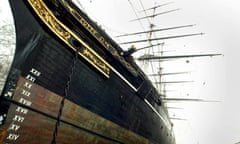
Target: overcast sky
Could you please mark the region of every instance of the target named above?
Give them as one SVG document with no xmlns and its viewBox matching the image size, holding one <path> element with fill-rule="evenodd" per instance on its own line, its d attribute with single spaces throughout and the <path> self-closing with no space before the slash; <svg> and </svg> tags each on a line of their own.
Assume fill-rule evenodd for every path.
<svg viewBox="0 0 240 144">
<path fill-rule="evenodd" d="M 177 142 L 177 144 L 233 144 L 240 141 L 240 105 L 239 82 L 240 78 L 239 61 L 240 44 L 239 40 L 240 36 L 240 8 L 239 10 L 240 2 L 236 0 L 178 0 L 174 1 L 157 1 L 156 4 L 162 4 L 168 2 L 175 2 L 170 5 L 160 8 L 155 12 L 161 12 L 178 8 L 181 10 L 154 18 L 154 23 L 157 28 L 162 28 L 190 24 L 196 24 L 196 26 L 189 28 L 169 31 L 160 33 L 159 36 L 167 36 L 202 32 L 206 34 L 199 36 L 188 38 L 169 40 L 163 41 L 167 44 L 164 47 L 165 50 L 175 50 L 164 55 L 169 55 L 191 53 L 222 53 L 224 56 L 200 59 L 190 59 L 190 63 L 186 64 L 185 61 L 175 61 L 163 64 L 165 72 L 185 71 L 191 70 L 190 74 L 177 77 L 169 77 L 165 80 L 172 80 L 181 79 L 194 80 L 195 82 L 189 85 L 171 86 L 166 87 L 169 89 L 174 89 L 179 90 L 175 93 L 169 93 L 170 96 L 180 96 L 185 97 L 187 92 L 190 98 L 199 98 L 220 101 L 212 103 L 172 103 L 168 105 L 184 108 L 180 110 L 171 110 L 169 115 L 187 119 L 187 121 L 173 121 Z M 136 10 L 141 10 L 140 0 L 80 0 L 87 13 L 93 17 L 104 29 L 113 36 L 126 33 L 140 31 L 148 29 L 148 21 L 142 21 L 142 26 L 137 22 L 129 22 L 129 20 L 137 18 L 132 9 L 130 2 Z M 144 7 L 147 8 L 154 6 L 155 0 L 142 0 Z M 6 5 L 2 3 L 8 1 L 4 0 L 1 4 L 1 18 L 9 18 L 8 14 L 4 12 Z M 143 39 L 145 36 L 135 36 L 133 39 L 132 37 L 120 39 L 113 37 L 119 42 L 135 39 Z M 138 16 L 143 16 L 143 12 L 137 12 Z M 123 45 L 124 48 L 130 47 L 127 45 Z M 145 45 L 135 44 L 139 47 Z"/>
</svg>

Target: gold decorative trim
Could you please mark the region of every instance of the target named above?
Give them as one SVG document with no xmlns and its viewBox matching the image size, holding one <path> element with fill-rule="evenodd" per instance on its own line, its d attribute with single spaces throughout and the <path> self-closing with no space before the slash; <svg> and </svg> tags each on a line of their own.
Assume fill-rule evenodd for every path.
<svg viewBox="0 0 240 144">
<path fill-rule="evenodd" d="M 119 54 L 115 48 L 108 42 L 107 41 L 90 23 L 84 18 L 74 9 L 64 0 L 62 0 L 62 2 L 64 5 L 75 19 L 79 21 L 78 22 L 96 38 L 103 46 L 105 48 L 117 59 L 127 68 L 129 69 L 132 74 L 137 75 L 137 71 L 121 56 Z"/>
<path fill-rule="evenodd" d="M 66 26 L 57 19 L 48 8 L 42 0 L 28 0 L 28 1 L 36 13 L 40 18 L 56 35 L 63 41 L 73 50 L 76 52 L 87 61 L 92 65 L 99 71 L 108 78 L 109 78 L 110 70 L 111 66 L 101 57 L 84 42 L 74 33 Z M 71 42 L 71 41 L 75 41 L 80 42 L 83 46 L 81 51 L 77 50 L 75 47 Z"/>
</svg>

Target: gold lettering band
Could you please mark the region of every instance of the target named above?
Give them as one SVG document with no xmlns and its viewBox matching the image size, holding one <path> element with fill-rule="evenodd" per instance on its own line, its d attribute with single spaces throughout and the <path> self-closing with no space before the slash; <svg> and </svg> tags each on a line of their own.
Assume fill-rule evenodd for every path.
<svg viewBox="0 0 240 144">
<path fill-rule="evenodd" d="M 28 0 L 28 1 L 36 13 L 45 24 L 63 41 L 73 50 L 76 52 L 83 58 L 87 61 L 105 76 L 108 78 L 109 78 L 110 70 L 111 66 L 101 57 L 84 42 L 74 33 L 66 26 L 57 19 L 48 8 L 42 0 Z M 71 42 L 72 41 L 76 41 L 82 44 L 83 46 L 81 51 L 78 51 L 75 47 Z"/>
<path fill-rule="evenodd" d="M 137 71 L 121 56 L 119 54 L 115 48 L 109 43 L 106 41 L 104 37 L 100 35 L 98 31 L 94 29 L 94 27 L 84 18 L 74 9 L 64 0 L 62 0 L 62 1 L 64 5 L 72 15 L 75 19 L 77 19 L 80 24 L 84 27 L 101 43 L 104 47 L 105 48 L 118 60 L 127 68 L 128 68 L 131 73 L 135 75 L 137 75 Z"/>
</svg>

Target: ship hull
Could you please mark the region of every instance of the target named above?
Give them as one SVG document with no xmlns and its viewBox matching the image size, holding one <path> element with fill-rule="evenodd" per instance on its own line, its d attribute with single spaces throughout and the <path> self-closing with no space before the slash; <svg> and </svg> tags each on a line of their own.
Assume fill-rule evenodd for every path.
<svg viewBox="0 0 240 144">
<path fill-rule="evenodd" d="M 118 54 L 113 55 L 108 50 L 103 48 L 104 44 L 99 41 L 95 36 L 88 32 L 86 27 L 75 27 L 77 22 L 72 15 L 67 13 L 72 3 L 64 7 L 65 1 L 55 1 L 29 0 L 22 1 L 14 0 L 10 0 L 15 22 L 16 30 L 16 47 L 14 59 L 9 75 L 0 99 L 1 115 L 4 118 L 1 123 L 0 132 L 0 143 L 95 143 L 99 143 L 154 144 L 170 144 L 174 143 L 174 138 L 171 125 L 169 121 L 164 107 L 151 101 L 154 90 L 142 74 L 134 72 Z M 44 13 L 45 10 L 50 13 Z M 60 16 L 65 13 L 64 17 Z"/>
<path fill-rule="evenodd" d="M 9 108 L 8 113 L 8 118 L 5 123 L 6 124 L 0 128 L 3 129 L 8 129 L 8 135 L 6 135 L 5 143 L 51 143 L 53 138 L 53 133 L 55 130 L 55 125 L 57 120 L 57 116 L 61 102 L 62 97 L 24 78 L 20 77 L 16 88 L 15 93 L 11 100 L 5 100 L 12 103 Z M 59 121 L 58 134 L 55 139 L 56 143 L 69 143 L 76 144 L 80 142 L 84 144 L 91 143 L 91 144 L 98 143 L 149 143 L 148 140 L 126 129 L 125 129 L 114 123 L 66 99 L 62 112 L 61 120 Z M 32 94 L 30 95 L 26 95 L 26 91 Z M 31 85 L 31 87 L 27 86 Z"/>
</svg>

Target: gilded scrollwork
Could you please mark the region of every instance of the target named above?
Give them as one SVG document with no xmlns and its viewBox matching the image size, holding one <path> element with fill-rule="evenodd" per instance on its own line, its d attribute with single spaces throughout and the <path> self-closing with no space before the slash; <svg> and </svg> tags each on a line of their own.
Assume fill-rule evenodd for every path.
<svg viewBox="0 0 240 144">
<path fill-rule="evenodd" d="M 104 70 L 105 73 L 109 75 L 110 73 L 110 69 L 102 62 L 89 51 L 90 50 L 84 49 L 82 53 L 82 54 L 88 58 L 92 62 L 96 65 L 103 70 Z"/>
<path fill-rule="evenodd" d="M 62 2 L 64 5 L 72 15 L 73 16 L 77 19 L 79 23 L 83 26 L 102 44 L 104 48 L 105 48 L 119 61 L 126 67 L 135 75 L 137 74 L 137 71 L 125 60 L 111 44 L 102 36 L 101 35 L 91 24 L 89 24 L 87 20 L 83 17 L 74 9 L 64 0 L 62 0 Z"/>
<path fill-rule="evenodd" d="M 107 77 L 109 77 L 110 71 L 110 65 L 104 60 L 85 43 L 67 27 L 57 19 L 47 7 L 42 0 L 28 0 L 28 1 L 33 8 L 34 10 L 41 19 L 57 36 L 62 40 L 72 49 L 77 52 L 78 52 L 78 54 L 86 60 L 98 70 Z M 69 41 L 73 40 L 77 41 L 83 45 L 83 50 L 79 51 L 76 49 L 74 45 Z"/>
</svg>

